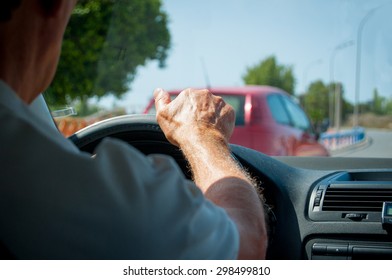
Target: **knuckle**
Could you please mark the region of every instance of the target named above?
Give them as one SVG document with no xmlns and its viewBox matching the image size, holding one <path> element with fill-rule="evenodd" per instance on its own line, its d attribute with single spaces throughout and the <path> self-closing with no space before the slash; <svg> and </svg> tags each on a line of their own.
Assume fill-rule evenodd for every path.
<svg viewBox="0 0 392 280">
<path fill-rule="evenodd" d="M 193 95 L 194 89 L 192 88 L 188 88 L 183 91 L 185 96 L 190 96 L 192 93 Z"/>
<path fill-rule="evenodd" d="M 225 102 L 221 96 L 218 96 L 214 95 L 214 97 L 217 101 L 221 103 L 225 103 Z"/>
<path fill-rule="evenodd" d="M 228 120 L 232 120 L 235 119 L 235 111 L 232 106 L 231 106 L 228 104 L 226 104 L 223 109 L 222 111 L 223 111 L 225 115 L 230 119 Z"/>
<path fill-rule="evenodd" d="M 210 98 L 212 96 L 211 92 L 207 89 L 201 89 L 197 91 L 198 95 L 208 98 Z"/>
<path fill-rule="evenodd" d="M 199 91 L 205 94 L 211 94 L 211 92 L 207 89 L 202 89 Z"/>
</svg>

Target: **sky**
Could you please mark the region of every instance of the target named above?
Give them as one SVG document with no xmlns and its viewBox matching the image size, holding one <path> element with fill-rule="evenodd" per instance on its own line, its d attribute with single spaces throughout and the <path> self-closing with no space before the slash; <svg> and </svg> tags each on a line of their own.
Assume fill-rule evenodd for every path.
<svg viewBox="0 0 392 280">
<path fill-rule="evenodd" d="M 242 78 L 247 68 L 255 65 L 270 55 L 277 57 L 277 63 L 293 67 L 296 80 L 295 94 L 300 95 L 305 91 L 311 82 L 318 80 L 328 83 L 333 80 L 343 82 L 345 90 L 345 98 L 351 102 L 355 101 L 355 92 L 357 57 L 358 47 L 361 51 L 360 61 L 359 98 L 360 102 L 370 100 L 375 87 L 383 97 L 392 97 L 392 0 L 163 0 L 163 9 L 169 16 L 169 28 L 172 39 L 172 44 L 166 64 L 166 68 L 160 69 L 157 63 L 153 61 L 138 69 L 137 75 L 131 86 L 131 90 L 120 100 L 116 101 L 112 98 L 103 98 L 99 104 L 109 107 L 114 104 L 125 107 L 129 112 L 141 112 L 151 98 L 154 88 L 160 87 L 168 90 L 191 87 L 206 87 L 209 80 L 210 86 L 243 86 Z M 359 26 L 364 19 L 360 47 L 357 41 Z"/>
</svg>

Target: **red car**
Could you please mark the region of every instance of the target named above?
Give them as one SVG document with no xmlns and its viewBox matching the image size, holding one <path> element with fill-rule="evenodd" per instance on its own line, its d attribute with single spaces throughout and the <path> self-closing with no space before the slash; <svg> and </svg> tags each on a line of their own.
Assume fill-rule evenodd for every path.
<svg viewBox="0 0 392 280">
<path fill-rule="evenodd" d="M 214 94 L 220 96 L 235 109 L 236 115 L 236 125 L 232 136 L 230 140 L 231 144 L 238 144 L 264 153 L 269 155 L 280 156 L 329 156 L 328 152 L 325 147 L 320 144 L 317 137 L 307 116 L 298 104 L 284 91 L 278 88 L 267 86 L 241 86 L 243 87 L 212 88 L 208 89 Z M 150 114 L 155 114 L 155 109 L 154 102 L 152 99 L 143 113 Z M 174 98 L 179 94 L 181 90 L 176 90 L 168 92 Z"/>
</svg>

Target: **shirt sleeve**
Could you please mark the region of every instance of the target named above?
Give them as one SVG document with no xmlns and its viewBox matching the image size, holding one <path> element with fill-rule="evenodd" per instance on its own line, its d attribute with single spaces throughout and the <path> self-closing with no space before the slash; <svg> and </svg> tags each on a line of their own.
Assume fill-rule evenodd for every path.
<svg viewBox="0 0 392 280">
<path fill-rule="evenodd" d="M 162 155 L 154 155 L 146 157 L 122 142 L 112 139 L 103 143 L 98 149 L 96 158 L 97 164 L 103 167 L 115 160 L 115 165 L 110 164 L 110 169 L 106 169 L 109 174 L 117 176 L 116 181 L 124 180 L 124 184 L 118 183 L 125 188 L 118 187 L 118 199 L 124 206 L 130 203 L 122 200 L 131 198 L 136 207 L 125 212 L 131 212 L 136 214 L 132 219 L 133 227 L 129 230 L 133 232 L 135 227 L 141 229 L 143 234 L 135 234 L 134 238 L 140 246 L 138 253 L 141 258 L 197 259 L 231 259 L 237 257 L 239 243 L 238 233 L 235 225 L 223 209 L 212 204 L 191 181 L 185 179 L 183 173 L 172 158 Z M 127 181 L 131 173 L 131 186 Z M 130 150 L 128 155 L 124 154 L 124 150 Z M 123 179 L 121 174 L 127 174 Z M 121 170 L 113 170 L 118 167 Z"/>
<path fill-rule="evenodd" d="M 26 172 L 26 177 L 15 178 L 2 193 L 0 204 L 2 223 L 6 228 L 0 235 L 7 247 L 17 256 L 24 259 L 235 259 L 238 253 L 239 243 L 239 235 L 236 227 L 225 211 L 207 200 L 194 183 L 186 179 L 177 165 L 170 157 L 162 155 L 145 156 L 124 142 L 112 139 L 106 139 L 97 147 L 95 158 L 83 153 L 77 153 L 59 149 L 50 141 L 45 143 L 45 156 L 41 159 L 30 159 L 17 168 L 29 168 L 30 164 L 37 165 Z"/>
</svg>

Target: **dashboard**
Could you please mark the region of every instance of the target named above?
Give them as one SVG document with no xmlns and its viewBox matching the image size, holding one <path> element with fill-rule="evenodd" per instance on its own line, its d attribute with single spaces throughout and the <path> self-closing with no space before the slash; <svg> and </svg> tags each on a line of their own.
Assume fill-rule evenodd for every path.
<svg viewBox="0 0 392 280">
<path fill-rule="evenodd" d="M 384 202 L 392 201 L 392 163 L 391 159 L 309 158 L 279 157 L 273 158 L 242 147 L 233 146 L 232 151 L 245 167 L 255 176 L 264 179 L 263 187 L 267 202 L 271 205 L 274 217 L 272 223 L 273 228 L 271 235 L 272 240 L 267 255 L 268 259 L 392 259 L 392 238 L 391 231 L 381 223 L 382 207 Z"/>
<path fill-rule="evenodd" d="M 231 145 L 232 154 L 248 172 L 259 182 L 262 187 L 268 210 L 269 238 L 268 259 L 392 259 L 392 233 L 388 223 L 388 216 L 382 221 L 383 206 L 388 202 L 392 202 L 392 159 L 344 158 L 327 158 L 271 157 L 251 149 L 236 145 Z M 97 123 L 78 132 L 69 138 L 82 150 L 91 153 L 104 137 L 112 137 L 122 139 L 146 154 L 156 153 L 167 154 L 174 158 L 187 177 L 191 178 L 187 164 L 180 150 L 168 142 L 156 122 L 155 117 L 147 115 L 132 115 L 114 118 Z"/>
</svg>

